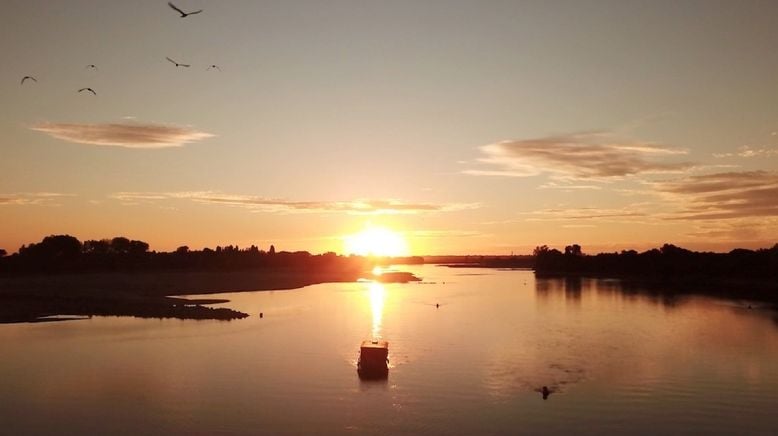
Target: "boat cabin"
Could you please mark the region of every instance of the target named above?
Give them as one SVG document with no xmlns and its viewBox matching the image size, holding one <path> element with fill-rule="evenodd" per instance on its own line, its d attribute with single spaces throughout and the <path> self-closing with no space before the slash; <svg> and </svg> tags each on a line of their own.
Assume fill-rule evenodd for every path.
<svg viewBox="0 0 778 436">
<path fill-rule="evenodd" d="M 371 341 L 363 341 L 360 347 L 360 355 L 358 363 L 358 373 L 361 378 L 385 378 L 388 374 L 388 342 L 383 340 L 373 340 Z"/>
</svg>

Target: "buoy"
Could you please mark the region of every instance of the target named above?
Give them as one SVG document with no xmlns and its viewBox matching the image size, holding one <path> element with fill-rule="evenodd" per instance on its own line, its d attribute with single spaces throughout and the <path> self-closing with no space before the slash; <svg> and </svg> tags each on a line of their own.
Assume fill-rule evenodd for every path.
<svg viewBox="0 0 778 436">
<path fill-rule="evenodd" d="M 436 308 L 439 308 L 439 304 L 436 304 Z"/>
<path fill-rule="evenodd" d="M 259 317 L 262 318 L 263 318 L 263 314 L 264 313 L 260 312 Z"/>
</svg>

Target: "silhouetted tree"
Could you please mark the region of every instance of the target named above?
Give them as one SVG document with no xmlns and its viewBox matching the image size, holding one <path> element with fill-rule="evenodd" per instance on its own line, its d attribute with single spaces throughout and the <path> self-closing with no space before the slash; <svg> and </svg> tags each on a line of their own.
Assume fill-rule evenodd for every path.
<svg viewBox="0 0 778 436">
<path fill-rule="evenodd" d="M 46 261 L 66 259 L 72 259 L 78 256 L 81 251 L 81 242 L 76 238 L 69 235 L 53 235 L 45 237 L 40 243 L 35 244 L 31 244 L 26 247 L 20 248 L 19 257 L 28 257 Z"/>
<path fill-rule="evenodd" d="M 268 253 L 271 255 L 275 254 L 276 252 L 274 245 L 270 245 L 270 247 Z"/>
<path fill-rule="evenodd" d="M 673 256 L 690 254 L 693 253 L 689 250 L 670 244 L 665 243 L 660 249 L 660 252 L 664 255 L 669 255 Z"/>
<path fill-rule="evenodd" d="M 138 255 L 142 254 L 147 252 L 149 248 L 149 244 L 145 242 L 137 240 L 131 240 L 128 249 L 128 253 Z"/>
<path fill-rule="evenodd" d="M 534 250 L 533 251 L 533 256 L 537 256 L 545 254 L 549 252 L 550 250 L 548 246 L 547 245 L 543 245 L 541 246 L 536 246 Z"/>
<path fill-rule="evenodd" d="M 579 256 L 583 255 L 582 254 L 581 246 L 577 244 L 573 244 L 565 247 L 565 255 Z"/>
<path fill-rule="evenodd" d="M 116 237 L 111 240 L 111 250 L 116 253 L 120 253 L 121 254 L 129 252 L 130 248 L 130 240 L 125 237 Z"/>
<path fill-rule="evenodd" d="M 89 240 L 84 242 L 82 249 L 84 253 L 100 255 L 104 255 L 110 253 L 112 250 L 111 245 L 111 241 L 107 239 L 101 240 Z"/>
<path fill-rule="evenodd" d="M 7 255 L 7 251 L 4 249 L 0 249 L 0 257 L 5 257 Z"/>
<path fill-rule="evenodd" d="M 175 251 L 175 253 L 180 255 L 184 255 L 188 253 L 189 253 L 189 247 L 185 245 L 178 247 Z"/>
</svg>

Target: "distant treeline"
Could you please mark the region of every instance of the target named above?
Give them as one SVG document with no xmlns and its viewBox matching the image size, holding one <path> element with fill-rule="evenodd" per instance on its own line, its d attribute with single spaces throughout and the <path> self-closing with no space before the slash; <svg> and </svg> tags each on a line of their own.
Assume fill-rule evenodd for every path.
<svg viewBox="0 0 778 436">
<path fill-rule="evenodd" d="M 267 267 L 282 268 L 331 269 L 365 269 L 376 263 L 389 263 L 389 259 L 381 258 L 377 259 L 358 256 L 340 256 L 333 252 L 317 255 L 304 251 L 277 251 L 272 244 L 266 252 L 254 245 L 242 249 L 237 246 L 230 245 L 213 249 L 191 250 L 186 246 L 182 246 L 171 252 L 149 251 L 149 243 L 118 236 L 111 239 L 80 241 L 71 235 L 53 235 L 46 237 L 40 242 L 22 246 L 17 253 L 8 256 L 5 250 L 0 250 L 0 272 L 72 272 L 156 270 L 232 270 Z M 395 263 L 423 263 L 423 258 L 399 258 L 390 260 Z"/>
<path fill-rule="evenodd" d="M 463 268 L 472 267 L 497 268 L 530 268 L 534 267 L 535 257 L 530 255 L 445 255 L 439 256 L 424 256 L 425 263 L 439 264 L 443 264 L 449 267 L 459 267 Z"/>
<path fill-rule="evenodd" d="M 669 244 L 640 253 L 634 250 L 626 250 L 619 252 L 588 255 L 583 253 L 580 245 L 574 244 L 566 247 L 564 252 L 544 246 L 536 247 L 533 253 L 535 260 L 535 270 L 537 274 L 563 275 L 578 274 L 601 276 L 640 276 L 657 278 L 723 276 L 747 278 L 778 278 L 778 243 L 771 248 L 754 250 L 742 249 L 735 249 L 727 253 L 695 252 Z"/>
</svg>

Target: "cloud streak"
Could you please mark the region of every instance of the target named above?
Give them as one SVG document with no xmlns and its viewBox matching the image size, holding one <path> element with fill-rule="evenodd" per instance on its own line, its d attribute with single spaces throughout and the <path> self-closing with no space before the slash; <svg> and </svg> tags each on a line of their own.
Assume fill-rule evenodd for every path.
<svg viewBox="0 0 778 436">
<path fill-rule="evenodd" d="M 713 156 L 717 158 L 740 157 L 744 158 L 761 157 L 765 157 L 778 156 L 778 148 L 757 148 L 746 146 L 742 146 L 737 149 L 737 152 L 721 153 L 714 153 Z"/>
<path fill-rule="evenodd" d="M 254 196 L 229 194 L 207 191 L 200 192 L 170 192 L 166 193 L 152 192 L 119 192 L 110 196 L 127 204 L 136 204 L 140 202 L 157 201 L 184 199 L 203 204 L 223 205 L 234 206 L 255 210 L 278 213 L 338 213 L 382 215 L 387 214 L 414 214 L 440 212 L 446 212 L 479 208 L 478 204 L 467 203 L 447 204 L 417 203 L 405 202 L 397 200 L 364 200 L 342 201 L 298 201 L 283 199 L 277 199 Z"/>
<path fill-rule="evenodd" d="M 693 166 L 687 162 L 661 162 L 660 158 L 686 154 L 685 151 L 645 142 L 633 142 L 614 139 L 610 134 L 602 132 L 579 133 L 523 140 L 504 141 L 479 147 L 483 155 L 478 161 L 490 167 L 485 169 L 469 169 L 464 171 L 465 174 L 480 176 L 495 176 L 526 177 L 546 173 L 551 174 L 559 178 L 601 180 L 615 179 L 643 173 L 661 173 L 685 171 Z"/>
<path fill-rule="evenodd" d="M 686 235 L 691 237 L 708 240 L 731 241 L 761 241 L 765 239 L 770 242 L 770 235 L 775 234 L 775 220 L 768 220 L 762 219 L 758 221 L 751 219 L 736 220 L 716 221 L 711 222 L 703 221 L 705 224 L 698 226 Z"/>
<path fill-rule="evenodd" d="M 189 128 L 158 124 L 122 123 L 90 124 L 76 123 L 42 123 L 30 127 L 33 130 L 45 133 L 55 138 L 74 143 L 103 146 L 112 146 L 137 149 L 153 149 L 175 147 L 180 147 L 189 143 L 209 138 L 215 135 Z"/>
<path fill-rule="evenodd" d="M 719 173 L 686 177 L 679 179 L 652 183 L 654 189 L 663 194 L 668 199 L 680 205 L 679 211 L 671 216 L 672 219 L 707 220 L 758 217 L 778 217 L 778 171 L 745 171 Z"/>
<path fill-rule="evenodd" d="M 414 231 L 404 232 L 409 236 L 416 238 L 442 239 L 449 238 L 464 238 L 477 237 L 492 236 L 490 235 L 475 231 L 461 230 L 416 230 Z"/>
<path fill-rule="evenodd" d="M 525 221 L 546 221 L 550 220 L 557 221 L 616 221 L 642 219 L 648 216 L 648 213 L 644 211 L 641 205 L 632 205 L 619 208 L 605 208 L 591 207 L 569 208 L 549 208 L 531 212 L 524 214 L 529 216 Z"/>
<path fill-rule="evenodd" d="M 60 198 L 71 196 L 67 194 L 44 192 L 38 192 L 36 193 L 24 193 L 0 194 L 0 206 L 23 205 L 56 205 L 56 200 Z"/>
</svg>

